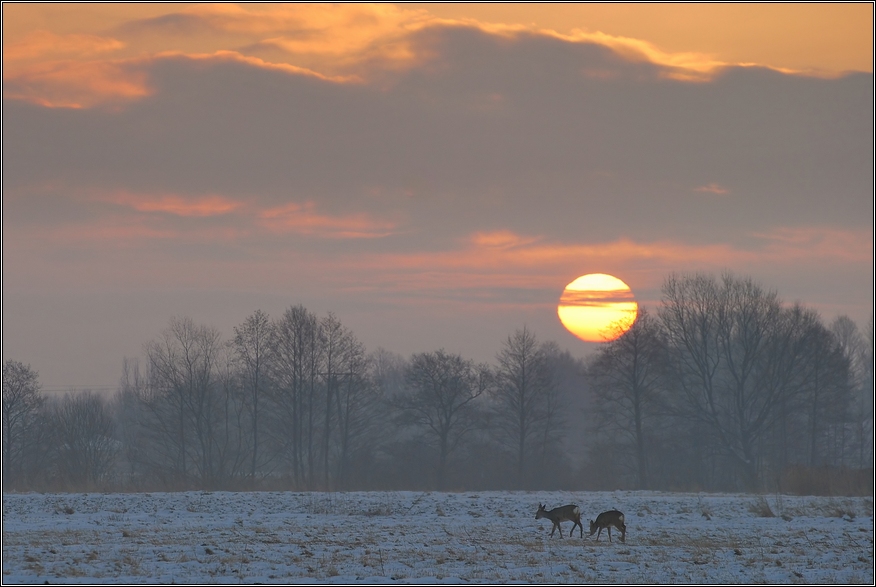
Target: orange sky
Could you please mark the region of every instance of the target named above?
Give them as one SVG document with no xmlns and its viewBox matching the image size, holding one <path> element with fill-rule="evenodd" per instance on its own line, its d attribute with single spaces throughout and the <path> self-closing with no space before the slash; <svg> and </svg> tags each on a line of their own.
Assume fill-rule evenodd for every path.
<svg viewBox="0 0 876 587">
<path fill-rule="evenodd" d="M 715 4 L 693 5 L 665 4 L 403 4 L 288 5 L 268 4 L 3 4 L 5 96 L 54 107 L 85 107 L 143 99 L 153 91 L 142 70 L 145 60 L 183 55 L 193 58 L 234 60 L 265 68 L 279 68 L 345 82 L 374 81 L 383 72 L 420 66 L 432 56 L 412 46 L 412 33 L 437 24 L 464 23 L 490 33 L 513 35 L 528 31 L 574 43 L 602 44 L 632 61 L 648 62 L 668 67 L 666 75 L 680 80 L 701 80 L 730 65 L 760 65 L 787 72 L 830 77 L 846 71 L 872 71 L 872 4 Z"/>
<path fill-rule="evenodd" d="M 610 4 L 589 3 L 569 4 L 458 4 L 410 3 L 399 6 L 406 10 L 420 9 L 440 18 L 477 20 L 484 23 L 506 23 L 550 29 L 566 35 L 579 31 L 644 40 L 669 53 L 692 52 L 706 54 L 727 63 L 758 63 L 780 68 L 820 72 L 873 71 L 873 5 L 869 3 L 804 3 Z M 96 33 L 132 19 L 153 17 L 186 9 L 186 4 L 126 4 L 3 4 L 4 47 L 19 42 L 33 30 L 45 30 L 60 34 Z"/>
<path fill-rule="evenodd" d="M 826 3 L 768 4 L 764 3 L 652 4 L 613 4 L 585 3 L 533 5 L 525 4 L 415 4 L 438 16 L 450 18 L 468 17 L 484 21 L 531 24 L 569 34 L 576 29 L 647 40 L 667 52 L 696 52 L 710 54 L 719 60 L 731 63 L 758 63 L 780 68 L 836 72 L 849 70 L 873 71 L 873 7 L 871 3 L 844 4 Z"/>
</svg>

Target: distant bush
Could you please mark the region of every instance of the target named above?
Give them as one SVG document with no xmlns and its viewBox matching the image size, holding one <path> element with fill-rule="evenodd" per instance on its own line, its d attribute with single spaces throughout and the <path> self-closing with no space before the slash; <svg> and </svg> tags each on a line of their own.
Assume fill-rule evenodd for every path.
<svg viewBox="0 0 876 587">
<path fill-rule="evenodd" d="M 792 465 L 784 469 L 779 480 L 779 486 L 781 491 L 788 494 L 826 496 L 864 496 L 873 495 L 874 489 L 874 472 L 873 468 L 861 469 L 853 469 L 845 467 L 833 467 L 829 466 L 815 467 L 809 467 L 801 465 Z"/>
</svg>

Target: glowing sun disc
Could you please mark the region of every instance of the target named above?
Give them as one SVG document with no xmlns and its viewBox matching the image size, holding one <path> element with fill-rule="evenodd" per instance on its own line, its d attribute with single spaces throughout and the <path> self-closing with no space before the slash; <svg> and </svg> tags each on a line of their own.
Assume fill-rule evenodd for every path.
<svg viewBox="0 0 876 587">
<path fill-rule="evenodd" d="M 560 322 L 573 334 L 582 340 L 589 342 L 603 342 L 613 340 L 621 335 L 632 326 L 637 316 L 638 306 L 628 285 L 616 277 L 606 274 L 597 273 L 581 276 L 567 285 L 560 299 L 557 310 Z"/>
</svg>

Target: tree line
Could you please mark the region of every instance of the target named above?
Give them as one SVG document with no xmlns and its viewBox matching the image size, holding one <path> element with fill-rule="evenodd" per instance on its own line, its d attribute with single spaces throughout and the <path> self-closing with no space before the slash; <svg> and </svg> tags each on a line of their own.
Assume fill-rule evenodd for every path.
<svg viewBox="0 0 876 587">
<path fill-rule="evenodd" d="M 84 391 L 54 397 L 41 393 L 37 373 L 24 363 L 8 360 L 3 367 L 3 489 L 130 490 L 243 489 L 341 490 L 362 489 L 610 489 L 614 488 L 728 490 L 792 489 L 802 473 L 816 477 L 851 472 L 873 481 L 873 317 L 863 332 L 846 316 L 826 325 L 817 313 L 798 304 L 790 305 L 749 278 L 695 274 L 669 276 L 664 282 L 661 302 L 654 311 L 642 308 L 632 327 L 582 361 L 524 327 L 507 336 L 493 364 L 480 364 L 443 349 L 403 356 L 381 349 L 371 352 L 332 313 L 321 318 L 298 304 L 274 319 L 258 309 L 226 339 L 216 330 L 185 317 L 172 318 L 159 337 L 145 344 L 143 358 L 124 359 L 118 391 L 110 396 Z"/>
</svg>

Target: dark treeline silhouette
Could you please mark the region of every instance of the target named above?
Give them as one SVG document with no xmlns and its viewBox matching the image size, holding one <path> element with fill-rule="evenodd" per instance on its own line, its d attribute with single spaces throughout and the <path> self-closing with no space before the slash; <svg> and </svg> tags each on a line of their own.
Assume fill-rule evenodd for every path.
<svg viewBox="0 0 876 587">
<path fill-rule="evenodd" d="M 217 331 L 185 317 L 173 318 L 156 339 L 145 344 L 143 358 L 124 359 L 118 392 L 111 396 L 82 392 L 50 397 L 41 392 L 37 373 L 21 362 L 7 361 L 3 368 L 3 485 L 5 490 L 162 490 L 225 489 L 364 490 L 561 489 L 768 490 L 823 493 L 873 492 L 873 317 L 864 332 L 845 316 L 826 326 L 816 313 L 797 304 L 789 305 L 748 278 L 699 274 L 668 276 L 659 308 L 641 310 L 633 327 L 585 360 L 578 360 L 524 327 L 507 336 L 493 364 L 479 364 L 444 349 L 404 357 L 381 349 L 371 352 L 332 314 L 320 318 L 299 304 L 273 319 L 260 310 L 247 317 L 228 341 Z"/>
</svg>

